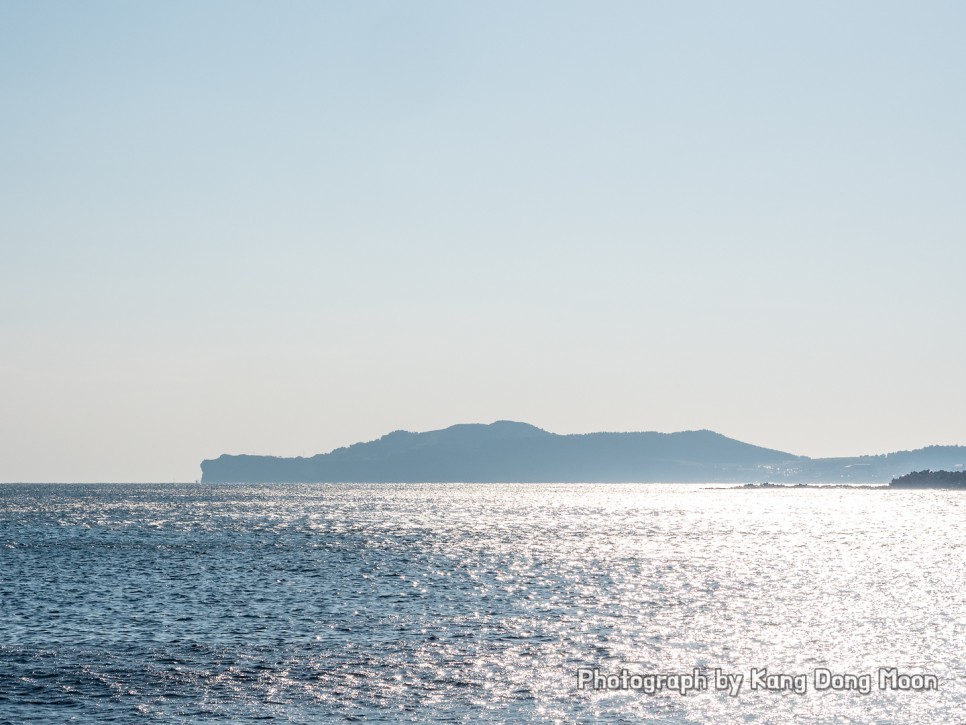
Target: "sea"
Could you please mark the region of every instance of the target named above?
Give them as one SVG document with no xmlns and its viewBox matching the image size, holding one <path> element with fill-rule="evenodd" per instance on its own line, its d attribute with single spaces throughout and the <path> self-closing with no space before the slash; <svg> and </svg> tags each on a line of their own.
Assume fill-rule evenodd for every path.
<svg viewBox="0 0 966 725">
<path fill-rule="evenodd" d="M 966 723 L 966 497 L 961 492 L 834 486 L 759 490 L 696 484 L 277 484 L 273 485 L 9 484 L 0 486 L 0 723 L 528 722 L 675 723 Z"/>
</svg>

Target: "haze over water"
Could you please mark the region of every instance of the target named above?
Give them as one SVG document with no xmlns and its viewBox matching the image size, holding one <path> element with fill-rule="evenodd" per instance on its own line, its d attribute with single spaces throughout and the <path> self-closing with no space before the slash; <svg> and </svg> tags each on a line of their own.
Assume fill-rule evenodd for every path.
<svg viewBox="0 0 966 725">
<path fill-rule="evenodd" d="M 964 589 L 963 498 L 951 492 L 850 489 L 759 491 L 710 489 L 695 485 L 337 485 L 239 486 L 38 484 L 0 486 L 0 721 L 251 722 L 269 717 L 286 723 L 347 719 L 383 722 L 440 720 L 722 723 L 769 722 L 946 722 L 966 706 Z M 577 667 L 661 673 L 689 672 L 698 667 L 746 674 L 755 667 L 810 676 L 807 694 L 742 691 L 736 698 L 714 691 L 691 694 L 577 691 Z M 814 692 L 810 674 L 820 666 L 836 672 L 874 673 L 881 667 L 936 674 L 942 683 L 937 692 Z"/>
<path fill-rule="evenodd" d="M 966 62 L 966 4 L 949 0 L 759 3 L 533 0 L 529 2 L 260 2 L 249 0 L 72 3 L 5 0 L 0 15 L 0 481 L 191 481 L 201 460 L 229 452 L 307 457 L 396 430 L 433 430 L 461 421 L 526 420 L 552 432 L 711 430 L 770 448 L 814 457 L 859 455 L 966 442 L 962 271 L 966 265 L 966 95 L 958 92 Z"/>
</svg>

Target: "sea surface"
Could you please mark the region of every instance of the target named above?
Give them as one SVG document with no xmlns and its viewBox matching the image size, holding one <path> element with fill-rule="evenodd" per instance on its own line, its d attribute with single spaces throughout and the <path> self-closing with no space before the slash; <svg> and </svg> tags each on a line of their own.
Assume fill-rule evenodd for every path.
<svg viewBox="0 0 966 725">
<path fill-rule="evenodd" d="M 966 495 L 953 491 L 896 491 L 868 488 L 749 490 L 693 485 L 384 485 L 126 485 L 0 485 L 0 722 L 396 722 L 966 723 Z M 580 668 L 611 674 L 708 674 L 708 689 L 686 692 L 577 688 Z M 879 667 L 937 676 L 937 690 L 879 690 Z M 871 691 L 814 689 L 815 669 L 872 678 Z M 751 689 L 752 669 L 806 678 L 807 691 Z M 715 688 L 714 669 L 745 678 L 736 696 Z"/>
</svg>

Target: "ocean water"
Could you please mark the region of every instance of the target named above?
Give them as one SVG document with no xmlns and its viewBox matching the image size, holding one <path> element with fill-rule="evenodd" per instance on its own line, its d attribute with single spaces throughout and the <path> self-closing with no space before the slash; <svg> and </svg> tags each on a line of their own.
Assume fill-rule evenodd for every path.
<svg viewBox="0 0 966 725">
<path fill-rule="evenodd" d="M 846 489 L 755 491 L 693 485 L 59 485 L 0 485 L 0 722 L 398 722 L 941 723 L 966 721 L 966 497 L 959 492 Z M 936 676 L 938 690 L 879 689 L 879 668 Z M 709 675 L 708 689 L 647 692 L 645 676 L 695 673 Z M 578 686 L 578 670 L 598 668 L 601 677 L 626 670 L 639 689 L 604 689 Z M 851 689 L 814 689 L 815 670 L 854 675 Z M 736 695 L 715 688 L 714 669 L 745 678 Z M 763 667 L 783 689 L 753 689 L 752 670 Z"/>
</svg>

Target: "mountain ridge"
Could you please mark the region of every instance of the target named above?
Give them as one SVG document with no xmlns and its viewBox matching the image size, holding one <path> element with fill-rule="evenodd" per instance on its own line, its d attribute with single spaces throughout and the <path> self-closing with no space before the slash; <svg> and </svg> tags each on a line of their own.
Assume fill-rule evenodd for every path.
<svg viewBox="0 0 966 725">
<path fill-rule="evenodd" d="M 415 482 L 737 482 L 765 479 L 788 482 L 882 482 L 924 467 L 966 467 L 966 446 L 931 446 L 922 449 L 867 456 L 816 459 L 745 443 L 707 429 L 665 433 L 652 431 L 555 434 L 527 423 L 502 420 L 489 424 L 465 423 L 427 432 L 393 431 L 375 440 L 356 443 L 306 458 L 226 454 L 201 462 L 202 482 L 360 482 L 372 483 Z"/>
</svg>

